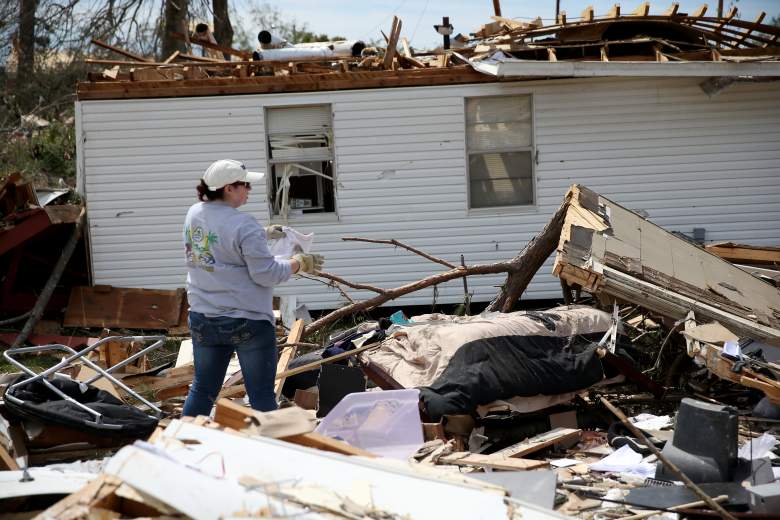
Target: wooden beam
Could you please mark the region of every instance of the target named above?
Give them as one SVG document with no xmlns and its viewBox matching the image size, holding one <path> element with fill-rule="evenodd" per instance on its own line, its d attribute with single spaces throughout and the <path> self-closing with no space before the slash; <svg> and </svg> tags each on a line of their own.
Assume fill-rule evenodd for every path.
<svg viewBox="0 0 780 520">
<path fill-rule="evenodd" d="M 691 16 L 694 18 L 699 18 L 703 17 L 706 12 L 708 7 L 707 4 L 704 4 L 698 8 Z"/>
<path fill-rule="evenodd" d="M 163 63 L 168 64 L 172 62 L 180 55 L 180 51 L 176 50 L 167 58 L 163 61 Z"/>
<path fill-rule="evenodd" d="M 535 436 L 526 440 L 503 449 L 493 454 L 494 456 L 498 456 L 510 458 L 517 458 L 543 449 L 561 443 L 567 443 L 579 439 L 581 434 L 581 430 L 569 428 L 557 428 L 546 433 Z"/>
<path fill-rule="evenodd" d="M 678 11 L 679 7 L 679 3 L 677 2 L 673 2 L 669 9 L 663 13 L 663 16 L 667 16 L 672 17 L 676 15 Z"/>
<path fill-rule="evenodd" d="M 558 16 L 556 21 L 558 25 L 565 26 L 567 21 L 566 15 L 566 11 L 561 11 Z"/>
<path fill-rule="evenodd" d="M 280 440 L 321 450 L 352 456 L 361 456 L 371 458 L 376 458 L 376 455 L 363 449 L 352 446 L 342 441 L 325 436 L 315 432 L 309 432 L 309 433 L 280 438 Z"/>
<path fill-rule="evenodd" d="M 748 28 L 744 33 L 737 41 L 737 45 L 742 45 L 748 37 L 753 32 L 754 28 Z M 753 23 L 759 26 L 764 19 L 767 13 L 761 11 Z M 768 44 L 768 42 L 764 44 Z"/>
<path fill-rule="evenodd" d="M 192 44 L 199 45 L 204 48 L 219 51 L 225 54 L 236 56 L 246 60 L 252 58 L 252 52 L 238 50 L 231 47 L 222 46 L 205 40 L 197 39 L 188 39 L 184 34 L 177 32 L 170 32 L 169 34 L 175 38 L 184 41 L 188 41 Z"/>
<path fill-rule="evenodd" d="M 290 362 L 295 356 L 297 352 L 297 345 L 291 345 L 283 348 L 278 360 L 276 373 L 284 373 L 287 369 Z M 305 325 L 303 319 L 297 319 L 294 323 L 287 338 L 286 344 L 295 344 L 300 342 Z M 280 397 L 283 385 L 286 378 L 281 377 L 276 379 L 275 384 L 275 394 L 277 399 Z"/>
<path fill-rule="evenodd" d="M 649 15 L 650 3 L 649 1 L 645 1 L 637 7 L 637 9 L 631 14 L 635 16 L 645 17 Z"/>
<path fill-rule="evenodd" d="M 493 0 L 494 12 L 495 16 L 502 16 L 501 12 L 500 1 L 501 0 Z"/>
<path fill-rule="evenodd" d="M 21 469 L 12 455 L 8 451 L 4 446 L 0 445 L 0 470 L 5 471 L 13 471 Z"/>
<path fill-rule="evenodd" d="M 583 22 L 592 22 L 594 19 L 594 10 L 592 5 L 589 5 L 583 10 L 581 14 L 581 18 Z"/>
<path fill-rule="evenodd" d="M 607 18 L 616 18 L 620 17 L 620 4 L 614 4 L 612 8 L 610 10 L 607 16 Z"/>
<path fill-rule="evenodd" d="M 386 52 L 384 57 L 383 66 L 384 70 L 391 70 L 393 61 L 396 51 L 396 47 L 398 43 L 402 24 L 401 20 L 398 17 L 394 16 L 390 34 L 388 40 Z"/>
<path fill-rule="evenodd" d="M 751 264 L 773 265 L 780 266 L 780 247 L 762 247 L 731 243 L 726 242 L 708 245 L 704 246 L 707 251 L 731 262 Z"/>
<path fill-rule="evenodd" d="M 469 452 L 458 452 L 443 456 L 438 459 L 439 463 L 461 466 L 470 466 L 500 470 L 517 471 L 532 470 L 550 465 L 547 461 L 517 458 L 506 458 L 495 454 L 491 455 L 474 454 Z"/>
<path fill-rule="evenodd" d="M 136 61 L 143 62 L 150 62 L 154 61 L 150 59 L 131 52 L 111 45 L 104 42 L 93 38 L 91 41 L 91 43 L 112 51 L 116 53 L 130 58 Z"/>
<path fill-rule="evenodd" d="M 323 365 L 342 360 L 361 353 L 370 349 L 379 347 L 381 343 L 371 343 L 352 350 L 339 354 L 314 362 L 276 374 L 276 379 L 283 379 L 287 377 L 319 368 Z M 220 392 L 219 397 L 234 397 L 245 393 L 245 385 L 236 385 L 231 387 L 225 388 Z"/>
</svg>

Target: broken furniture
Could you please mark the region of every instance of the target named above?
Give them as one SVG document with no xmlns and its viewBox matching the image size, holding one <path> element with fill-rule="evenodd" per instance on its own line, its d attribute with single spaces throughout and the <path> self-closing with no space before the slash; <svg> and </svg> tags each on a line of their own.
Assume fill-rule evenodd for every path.
<svg viewBox="0 0 780 520">
<path fill-rule="evenodd" d="M 165 336 L 137 336 L 117 337 L 113 336 L 105 338 L 78 352 L 64 345 L 48 345 L 16 348 L 4 351 L 4 358 L 27 374 L 20 376 L 18 381 L 7 387 L 3 397 L 6 406 L 13 414 L 74 428 L 111 433 L 118 437 L 137 438 L 147 436 L 154 428 L 162 413 L 159 408 L 111 374 L 117 370 L 163 345 Z M 86 356 L 103 345 L 118 342 L 130 343 L 135 342 L 152 343 L 119 363 L 104 369 Z M 65 351 L 67 356 L 54 366 L 37 374 L 18 360 L 16 356 L 27 354 L 53 351 Z M 153 416 L 124 403 L 116 397 L 91 385 L 103 377 L 150 409 Z M 74 362 L 80 362 L 94 371 L 95 375 L 83 382 L 74 380 L 60 372 Z"/>
</svg>

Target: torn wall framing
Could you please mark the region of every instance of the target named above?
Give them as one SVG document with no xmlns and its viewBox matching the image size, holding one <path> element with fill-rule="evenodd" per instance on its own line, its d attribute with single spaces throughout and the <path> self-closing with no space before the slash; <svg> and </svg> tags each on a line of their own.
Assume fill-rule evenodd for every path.
<svg viewBox="0 0 780 520">
<path fill-rule="evenodd" d="M 738 335 L 780 344 L 780 290 L 707 251 L 670 233 L 606 198 L 580 185 L 574 185 L 567 194 L 569 204 L 559 244 L 553 273 L 569 284 L 580 286 L 588 292 L 610 296 L 635 303 L 666 316 L 681 320 L 692 310 L 698 317 L 719 322 Z"/>
</svg>

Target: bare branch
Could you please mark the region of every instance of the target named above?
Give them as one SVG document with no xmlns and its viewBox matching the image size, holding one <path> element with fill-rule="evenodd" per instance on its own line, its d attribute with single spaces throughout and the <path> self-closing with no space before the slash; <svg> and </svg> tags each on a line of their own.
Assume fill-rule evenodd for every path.
<svg viewBox="0 0 780 520">
<path fill-rule="evenodd" d="M 430 255 L 394 239 L 386 240 L 372 239 L 368 239 L 360 237 L 342 237 L 342 241 L 357 241 L 392 245 L 406 249 L 409 251 L 419 255 L 431 261 L 448 267 L 452 269 L 456 268 L 455 265 L 442 259 Z"/>
<path fill-rule="evenodd" d="M 322 280 L 318 278 L 304 275 L 305 274 L 298 273 L 298 276 L 304 278 L 322 283 L 330 287 L 337 289 L 345 299 L 352 303 L 355 303 L 355 300 L 349 296 L 337 282 L 333 280 L 329 281 Z"/>
<path fill-rule="evenodd" d="M 342 284 L 357 290 L 368 290 L 380 294 L 384 294 L 389 292 L 385 289 L 374 286 L 365 284 L 361 284 L 349 281 L 335 275 L 326 272 L 318 271 L 313 273 L 314 275 L 319 277 L 328 279 Z"/>
<path fill-rule="evenodd" d="M 435 274 L 414 282 L 392 289 L 386 290 L 371 299 L 340 308 L 316 320 L 305 329 L 302 335 L 304 337 L 321 329 L 325 326 L 353 313 L 371 310 L 388 301 L 393 300 L 403 295 L 428 287 L 466 276 L 488 274 L 495 274 L 505 272 L 512 272 L 518 269 L 518 263 L 515 260 L 490 264 L 483 264 L 465 267 L 457 267 L 443 273 Z M 314 273 L 320 275 L 323 273 Z"/>
</svg>

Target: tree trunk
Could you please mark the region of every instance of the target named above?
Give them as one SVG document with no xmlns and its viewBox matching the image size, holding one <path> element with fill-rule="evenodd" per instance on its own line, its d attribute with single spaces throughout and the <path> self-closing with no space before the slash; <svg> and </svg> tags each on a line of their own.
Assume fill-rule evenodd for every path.
<svg viewBox="0 0 780 520">
<path fill-rule="evenodd" d="M 171 36 L 170 32 L 177 32 L 185 34 L 189 34 L 189 29 L 186 24 L 187 20 L 188 6 L 188 0 L 165 0 L 163 33 L 162 40 L 162 58 L 168 57 L 176 51 L 187 53 L 186 43 Z"/>
<path fill-rule="evenodd" d="M 35 46 L 35 16 L 38 0 L 20 0 L 19 36 L 18 37 L 19 45 L 18 72 L 19 76 L 27 76 L 32 73 L 34 68 Z"/>
<path fill-rule="evenodd" d="M 533 277 L 546 260 L 556 249 L 562 229 L 564 218 L 569 205 L 567 199 L 559 208 L 540 234 L 534 237 L 526 246 L 511 262 L 520 265 L 520 269 L 508 273 L 506 281 L 498 295 L 488 306 L 485 310 L 492 311 L 511 312 L 514 305 L 526 288 Z"/>
<path fill-rule="evenodd" d="M 231 47 L 234 33 L 229 17 L 228 0 L 212 0 L 214 35 L 218 44 L 225 47 Z M 231 60 L 230 54 L 224 54 L 224 60 Z"/>
</svg>

